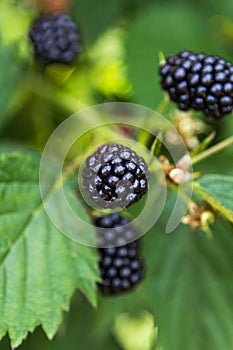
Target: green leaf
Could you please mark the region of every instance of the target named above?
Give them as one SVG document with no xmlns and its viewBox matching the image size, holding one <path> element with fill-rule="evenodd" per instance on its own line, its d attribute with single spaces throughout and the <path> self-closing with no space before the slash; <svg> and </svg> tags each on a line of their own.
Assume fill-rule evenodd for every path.
<svg viewBox="0 0 233 350">
<path fill-rule="evenodd" d="M 211 205 L 214 209 L 218 211 L 226 217 L 229 221 L 233 222 L 233 176 L 213 174 L 214 175 L 206 175 L 202 177 L 194 183 L 194 190 L 200 194 L 205 201 Z"/>
<path fill-rule="evenodd" d="M 153 315 L 158 329 L 159 342 L 161 346 L 155 348 L 166 350 L 203 350 L 228 350 L 233 348 L 233 335 L 232 331 L 233 317 L 233 272 L 232 268 L 233 246 L 232 234 L 233 230 L 233 225 L 227 221 L 217 220 L 213 227 L 213 238 L 209 239 L 200 231 L 191 232 L 188 226 L 180 225 L 174 233 L 168 235 L 164 233 L 169 214 L 173 207 L 174 201 L 169 200 L 163 216 L 153 229 L 143 237 L 143 256 L 145 261 L 146 273 L 145 279 L 134 291 L 118 297 L 100 298 L 97 312 L 79 298 L 73 306 L 58 337 L 49 343 L 38 332 L 31 337 L 22 349 L 47 350 L 79 349 L 92 349 L 94 343 L 97 350 L 107 349 L 116 350 L 122 349 L 113 340 L 112 333 L 117 317 L 122 313 L 127 312 L 131 318 L 137 318 L 146 310 Z M 79 333 L 77 337 L 77 324 Z"/>
<path fill-rule="evenodd" d="M 180 225 L 173 233 L 168 235 L 164 232 L 170 212 L 174 204 L 174 200 L 168 200 L 163 216 L 151 231 L 143 237 L 143 249 L 142 254 L 145 260 L 146 274 L 144 281 L 133 291 L 125 295 L 109 298 L 100 298 L 98 309 L 97 313 L 82 302 L 71 314 L 73 318 L 69 322 L 70 327 L 66 337 L 57 339 L 49 345 L 49 350 L 61 350 L 73 335 L 73 340 L 77 331 L 76 325 L 81 323 L 80 337 L 77 345 L 84 349 L 90 349 L 94 342 L 96 349 L 118 349 L 110 339 L 110 335 L 118 315 L 126 312 L 133 318 L 137 318 L 145 309 L 153 315 L 158 329 L 158 338 L 159 344 L 163 350 L 179 350 L 183 349 L 194 350 L 200 349 L 211 350 L 228 350 L 233 348 L 233 335 L 232 331 L 233 317 L 233 272 L 232 268 L 233 246 L 232 234 L 233 230 L 233 225 L 227 221 L 219 220 L 212 226 L 213 238 L 209 240 L 201 230 L 192 232 L 187 225 Z M 93 330 L 91 340 L 85 331 L 87 323 L 89 328 Z M 83 311 L 80 316 L 77 311 L 81 307 Z M 42 348 L 45 342 L 35 350 Z"/>
<path fill-rule="evenodd" d="M 36 326 L 41 325 L 49 338 L 53 337 L 62 319 L 62 311 L 69 309 L 69 301 L 76 288 L 80 289 L 87 297 L 93 305 L 96 305 L 96 283 L 98 279 L 96 250 L 80 245 L 68 239 L 57 230 L 50 220 L 42 204 L 39 189 L 38 175 L 40 159 L 31 153 L 3 153 L 0 157 L 0 284 L 0 339 L 8 332 L 13 347 L 19 346 L 28 333 L 33 331 Z M 88 221 L 87 215 L 77 202 L 79 208 L 84 220 Z M 72 194 L 72 188 L 65 189 Z"/>
<path fill-rule="evenodd" d="M 233 315 L 233 288 L 232 281 L 233 277 L 232 262 L 233 242 L 232 237 L 233 227 L 231 223 L 219 220 L 212 226 L 213 238 L 209 239 L 200 231 L 191 232 L 187 226 L 181 225 L 170 235 L 165 235 L 163 229 L 166 225 L 167 219 L 167 213 L 163 219 L 163 223 L 153 229 L 144 239 L 145 246 L 144 250 L 147 258 L 147 278 L 142 290 L 148 310 L 153 310 L 158 328 L 159 342 L 164 350 L 177 350 L 184 349 L 195 350 L 199 349 L 214 350 L 227 350 L 233 348 L 233 335 L 232 331 Z"/>
<path fill-rule="evenodd" d="M 19 59 L 16 58 L 16 45 L 11 45 L 5 46 L 2 41 L 0 36 L 0 69 L 1 73 L 0 78 L 0 89 L 1 93 L 0 104 L 0 124 L 4 121 L 7 111 L 13 95 L 15 94 L 17 84 L 19 80 L 21 73 L 22 68 L 19 62 Z"/>
</svg>

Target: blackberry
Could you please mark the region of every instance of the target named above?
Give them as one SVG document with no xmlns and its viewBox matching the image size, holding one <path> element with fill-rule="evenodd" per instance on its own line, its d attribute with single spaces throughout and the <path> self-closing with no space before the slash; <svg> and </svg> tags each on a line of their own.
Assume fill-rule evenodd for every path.
<svg viewBox="0 0 233 350">
<path fill-rule="evenodd" d="M 103 242 L 110 245 L 106 248 L 98 248 L 99 254 L 99 266 L 100 274 L 102 278 L 102 282 L 98 284 L 100 291 L 105 295 L 114 295 L 123 293 L 131 290 L 144 278 L 144 268 L 143 261 L 140 255 L 140 245 L 138 240 L 116 247 L 119 243 L 138 236 L 137 230 L 131 225 L 129 220 L 123 217 L 116 213 L 98 218 L 95 223 L 97 227 L 97 232 L 99 244 L 101 247 Z M 127 228 L 123 228 L 127 225 Z"/>
<path fill-rule="evenodd" d="M 34 46 L 35 55 L 38 60 L 46 64 L 57 63 L 67 64 L 71 64 L 76 58 L 81 48 L 80 43 L 78 29 L 76 25 L 72 20 L 69 15 L 61 12 L 52 12 L 54 13 L 44 14 L 40 15 L 38 19 L 34 23 L 29 33 L 29 36 Z"/>
<path fill-rule="evenodd" d="M 171 100 L 177 103 L 179 109 L 186 111 L 192 108 L 192 109 L 203 112 L 207 116 L 211 116 L 215 118 L 220 118 L 227 114 L 232 112 L 233 106 L 233 65 L 229 62 L 217 56 L 206 55 L 202 53 L 196 53 L 188 51 L 184 51 L 180 53 L 169 57 L 164 65 L 160 68 L 161 82 L 162 88 L 168 92 Z"/>
<path fill-rule="evenodd" d="M 141 199 L 143 195 L 145 195 L 148 189 L 148 176 L 149 178 L 148 168 L 143 158 L 138 155 L 128 147 L 118 144 L 104 144 L 93 154 L 86 160 L 86 166 L 83 171 L 83 184 L 86 191 L 89 195 L 91 200 L 101 208 L 116 208 L 118 207 L 125 208 Z"/>
</svg>

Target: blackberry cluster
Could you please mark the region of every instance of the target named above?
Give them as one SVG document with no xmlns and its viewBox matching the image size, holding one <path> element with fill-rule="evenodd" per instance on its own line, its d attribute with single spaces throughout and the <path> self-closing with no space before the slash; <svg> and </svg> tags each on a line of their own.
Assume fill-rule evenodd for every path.
<svg viewBox="0 0 233 350">
<path fill-rule="evenodd" d="M 99 288 L 103 295 L 114 295 L 123 293 L 131 290 L 144 278 L 144 268 L 142 259 L 140 255 L 140 248 L 139 241 L 134 241 L 121 246 L 117 246 L 120 242 L 129 240 L 138 236 L 138 233 L 130 223 L 128 219 L 124 218 L 118 214 L 114 213 L 109 215 L 98 218 L 95 223 L 97 227 L 97 231 L 99 246 L 101 247 L 103 242 L 109 243 L 108 248 L 99 248 L 99 264 L 100 274 L 103 282 L 99 283 Z"/>
<path fill-rule="evenodd" d="M 168 92 L 171 99 L 178 104 L 178 108 L 185 111 L 189 110 L 191 108 L 198 111 L 203 111 L 206 116 L 211 116 L 215 118 L 220 118 L 227 114 L 232 112 L 233 106 L 233 65 L 229 62 L 217 56 L 212 56 L 201 53 L 195 53 L 188 51 L 184 51 L 180 53 L 169 57 L 164 65 L 160 68 L 161 82 L 162 88 Z"/>
<path fill-rule="evenodd" d="M 144 194 L 146 194 L 148 187 L 148 168 L 143 158 L 138 155 L 128 147 L 118 144 L 104 144 L 93 154 L 86 160 L 86 166 L 83 171 L 84 188 L 89 194 L 92 201 L 102 208 L 116 208 L 118 207 L 125 208 L 141 199 Z"/>
<path fill-rule="evenodd" d="M 44 14 L 40 15 L 38 19 L 34 23 L 29 33 L 29 36 L 34 46 L 35 54 L 37 59 L 45 64 L 58 63 L 66 64 L 70 64 L 76 59 L 79 52 L 81 48 L 79 35 L 77 26 L 72 20 L 69 15 L 61 12 L 52 12 L 54 13 Z"/>
</svg>

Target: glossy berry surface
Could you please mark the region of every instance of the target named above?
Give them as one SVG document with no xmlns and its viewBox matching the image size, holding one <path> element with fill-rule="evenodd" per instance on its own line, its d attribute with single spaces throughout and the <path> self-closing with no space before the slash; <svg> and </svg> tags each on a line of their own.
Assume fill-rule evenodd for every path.
<svg viewBox="0 0 233 350">
<path fill-rule="evenodd" d="M 88 193 L 91 200 L 93 202 L 102 208 L 115 208 L 120 207 L 124 208 L 138 201 L 147 193 L 148 187 L 148 178 L 149 174 L 147 165 L 142 157 L 138 156 L 134 151 L 127 147 L 119 144 L 104 144 L 93 154 L 86 160 L 86 166 L 83 172 L 83 182 L 86 193 Z"/>
<path fill-rule="evenodd" d="M 196 53 L 188 51 L 184 51 L 178 54 L 168 57 L 165 64 L 160 68 L 161 84 L 162 88 L 167 91 L 172 101 L 176 102 L 179 109 L 186 111 L 190 109 L 201 111 L 207 116 L 211 116 L 217 119 L 222 117 L 227 114 L 231 113 L 233 108 L 233 65 L 224 59 L 217 56 L 206 55 L 202 53 Z"/>
<path fill-rule="evenodd" d="M 140 245 L 138 240 L 132 241 L 121 246 L 117 246 L 119 243 L 127 241 L 138 236 L 138 232 L 130 223 L 128 219 L 124 218 L 118 214 L 115 213 L 96 219 L 97 232 L 99 245 L 108 243 L 110 245 L 106 248 L 99 248 L 99 268 L 102 281 L 98 286 L 103 295 L 115 295 L 130 291 L 144 278 L 144 268 L 143 261 L 140 254 Z"/>
<path fill-rule="evenodd" d="M 45 64 L 57 63 L 68 64 L 73 63 L 76 59 L 81 47 L 80 42 L 78 30 L 76 24 L 72 20 L 69 15 L 61 12 L 54 12 L 52 13 L 40 15 L 38 19 L 33 23 L 31 30 L 30 28 L 29 36 L 33 44 L 36 58 Z"/>
</svg>

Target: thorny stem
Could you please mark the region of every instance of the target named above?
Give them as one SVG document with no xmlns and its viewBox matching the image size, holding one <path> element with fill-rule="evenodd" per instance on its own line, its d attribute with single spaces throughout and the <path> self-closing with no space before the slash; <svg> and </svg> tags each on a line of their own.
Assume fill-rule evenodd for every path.
<svg viewBox="0 0 233 350">
<path fill-rule="evenodd" d="M 232 136 L 204 151 L 199 154 L 198 154 L 192 158 L 192 165 L 196 164 L 201 161 L 220 151 L 233 144 L 233 136 Z"/>
</svg>

